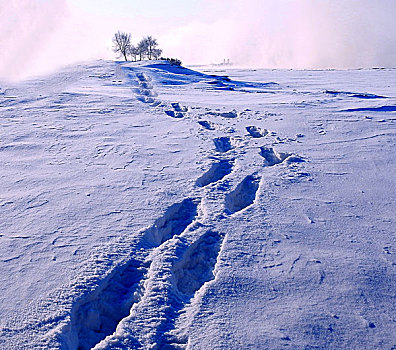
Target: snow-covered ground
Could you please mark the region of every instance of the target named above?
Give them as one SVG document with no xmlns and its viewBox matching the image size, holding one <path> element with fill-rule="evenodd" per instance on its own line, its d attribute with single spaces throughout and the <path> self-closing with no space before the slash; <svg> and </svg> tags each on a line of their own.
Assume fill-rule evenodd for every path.
<svg viewBox="0 0 396 350">
<path fill-rule="evenodd" d="M 200 72 L 159 62 L 121 63 L 101 61 L 68 68 L 52 76 L 16 84 L 0 83 L 0 349 L 264 349 L 396 349 L 396 259 L 395 220 L 396 70 L 313 71 L 227 70 L 201 68 Z"/>
</svg>

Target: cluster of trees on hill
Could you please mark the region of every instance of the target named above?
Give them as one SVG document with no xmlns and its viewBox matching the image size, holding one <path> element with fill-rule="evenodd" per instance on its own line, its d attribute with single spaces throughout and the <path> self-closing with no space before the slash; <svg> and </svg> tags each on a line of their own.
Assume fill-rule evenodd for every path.
<svg viewBox="0 0 396 350">
<path fill-rule="evenodd" d="M 131 35 L 132 34 L 118 31 L 114 36 L 113 39 L 114 46 L 113 47 L 114 52 L 117 53 L 127 61 L 129 56 L 134 61 L 148 59 L 159 59 L 161 55 L 162 50 L 158 48 L 158 44 L 156 39 L 151 36 L 144 37 L 135 47 L 131 42 Z"/>
</svg>

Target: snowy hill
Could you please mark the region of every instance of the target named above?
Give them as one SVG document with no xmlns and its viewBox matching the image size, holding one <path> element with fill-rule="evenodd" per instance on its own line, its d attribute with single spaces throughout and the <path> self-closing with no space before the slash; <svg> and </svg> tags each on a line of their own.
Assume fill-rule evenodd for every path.
<svg viewBox="0 0 396 350">
<path fill-rule="evenodd" d="M 0 83 L 1 132 L 0 137 L 0 349 L 314 349 L 396 349 L 395 296 L 396 292 L 395 189 L 396 98 L 394 70 L 317 71 L 280 71 L 236 69 L 196 71 L 160 62 L 126 63 L 100 61 L 68 68 L 54 75 L 17 84 Z"/>
</svg>

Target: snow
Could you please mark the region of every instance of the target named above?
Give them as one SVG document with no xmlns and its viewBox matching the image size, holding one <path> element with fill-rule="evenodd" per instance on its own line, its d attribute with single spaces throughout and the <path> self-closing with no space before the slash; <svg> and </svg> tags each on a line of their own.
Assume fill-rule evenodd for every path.
<svg viewBox="0 0 396 350">
<path fill-rule="evenodd" d="M 0 138 L 0 269 L 0 348 L 5 349 L 314 349 L 389 349 L 396 347 L 395 296 L 396 284 L 395 197 L 395 70 L 306 71 L 197 68 L 200 72 L 158 61 L 139 63 L 97 61 L 67 68 L 56 74 L 16 84 L 0 82 L 1 133 Z"/>
</svg>

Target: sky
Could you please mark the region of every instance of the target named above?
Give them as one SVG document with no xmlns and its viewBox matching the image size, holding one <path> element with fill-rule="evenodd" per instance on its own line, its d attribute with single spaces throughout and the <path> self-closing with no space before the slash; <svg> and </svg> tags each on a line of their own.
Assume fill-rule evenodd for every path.
<svg viewBox="0 0 396 350">
<path fill-rule="evenodd" d="M 341 69 L 379 67 L 395 67 L 396 57 L 396 0 L 165 0 L 0 0 L 0 79 L 16 80 L 53 71 L 64 65 L 96 59 L 117 59 L 112 50 L 112 37 L 117 30 L 131 33 L 134 44 L 146 35 L 151 35 L 157 38 L 165 56 L 179 58 L 186 65 L 219 63 L 227 59 L 239 66 L 263 68 L 323 69 L 334 68 Z"/>
</svg>

